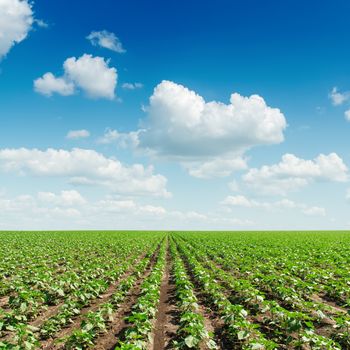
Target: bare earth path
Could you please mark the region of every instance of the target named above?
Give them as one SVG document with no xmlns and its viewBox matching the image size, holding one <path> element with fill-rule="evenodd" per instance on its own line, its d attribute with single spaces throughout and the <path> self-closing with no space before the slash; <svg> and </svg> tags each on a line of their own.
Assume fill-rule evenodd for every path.
<svg viewBox="0 0 350 350">
<path fill-rule="evenodd" d="M 169 246 L 167 246 L 166 269 L 164 274 L 160 292 L 160 298 L 159 305 L 156 317 L 156 321 L 154 331 L 153 350 L 161 350 L 169 348 L 173 339 L 174 339 L 176 334 L 179 315 L 176 305 L 175 294 L 175 285 L 171 274 L 172 268 L 172 263 L 169 250 Z"/>
</svg>

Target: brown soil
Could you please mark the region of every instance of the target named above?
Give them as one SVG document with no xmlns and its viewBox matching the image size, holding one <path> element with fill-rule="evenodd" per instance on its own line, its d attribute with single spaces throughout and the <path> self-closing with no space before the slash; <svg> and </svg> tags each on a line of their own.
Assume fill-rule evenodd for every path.
<svg viewBox="0 0 350 350">
<path fill-rule="evenodd" d="M 347 313 L 346 309 L 340 307 L 334 302 L 328 300 L 318 295 L 312 295 L 310 299 L 316 303 L 323 304 L 329 307 L 329 311 L 323 311 L 326 317 L 319 320 L 319 322 L 315 323 L 315 332 L 319 335 L 326 337 L 330 337 L 334 332 L 333 326 L 337 323 L 332 319 L 326 315 L 330 316 L 341 313 Z M 274 329 L 266 324 L 263 319 L 264 318 L 262 314 L 252 315 L 248 318 L 250 322 L 260 325 L 260 330 L 266 337 L 268 339 L 274 340 L 280 343 L 281 349 L 286 348 L 293 349 L 285 345 L 281 344 L 282 340 L 278 341 L 275 338 Z M 312 310 L 309 315 L 317 319 L 318 316 L 316 310 Z M 295 334 L 288 334 L 295 339 L 299 338 L 296 332 Z M 283 305 L 288 311 L 293 311 L 289 305 Z M 225 282 L 220 280 L 220 283 L 227 288 L 228 286 Z M 273 295 L 266 294 L 272 300 L 276 300 Z M 215 261 L 212 261 L 218 269 L 221 265 L 216 264 Z M 265 315 L 265 317 L 269 317 L 268 311 Z M 234 275 L 237 273 L 233 272 L 231 273 Z"/>
<path fill-rule="evenodd" d="M 330 301 L 318 295 L 313 294 L 309 299 L 316 303 L 323 304 L 329 307 L 329 312 L 327 309 L 323 311 L 326 317 L 322 319 L 320 319 L 318 323 L 321 329 L 326 328 L 330 328 L 326 326 L 331 326 L 335 324 L 335 321 L 331 317 L 336 314 L 343 313 L 347 313 L 347 310 L 338 306 L 335 302 Z M 262 291 L 268 299 L 277 301 L 284 308 L 289 311 L 295 311 L 295 309 L 289 304 L 284 303 L 282 299 L 276 298 L 276 296 L 272 294 L 268 291 L 262 288 L 259 288 L 259 286 L 255 286 L 255 288 Z M 241 275 L 235 271 L 227 271 L 213 260 L 210 261 L 215 265 L 216 268 L 221 269 L 227 272 L 231 273 L 231 275 L 241 278 Z M 220 280 L 220 284 L 221 284 L 227 289 L 223 293 L 228 297 L 231 292 L 228 288 L 229 288 L 229 284 L 224 280 Z M 318 316 L 316 310 L 311 310 L 309 315 L 317 320 Z"/>
<path fill-rule="evenodd" d="M 118 282 L 109 287 L 107 291 L 97 299 L 94 299 L 90 305 L 82 309 L 80 314 L 74 320 L 69 326 L 63 329 L 55 335 L 55 337 L 41 342 L 41 349 L 46 350 L 51 350 L 62 349 L 63 345 L 57 343 L 57 340 L 65 337 L 70 334 L 74 330 L 80 328 L 81 321 L 88 312 L 97 310 L 101 304 L 106 303 L 114 293 L 121 280 L 125 279 L 133 273 L 133 270 L 130 270 L 123 275 L 118 281 Z M 120 307 L 114 317 L 117 323 L 119 322 L 118 318 L 123 317 L 119 315 L 126 306 L 130 300 L 133 296 L 134 292 L 132 292 L 131 296 L 127 297 L 124 303 Z M 159 250 L 159 245 L 151 259 L 148 267 L 145 273 L 149 273 L 150 270 L 154 263 Z M 146 276 L 144 276 L 139 280 L 137 281 L 135 289 L 140 285 L 142 280 Z M 142 257 L 137 260 L 138 261 L 142 259 Z M 115 328 L 113 324 L 112 329 Z M 95 346 L 94 349 L 98 349 Z M 131 299 L 132 304 L 134 303 Z"/>
<path fill-rule="evenodd" d="M 198 299 L 198 304 L 199 306 L 198 311 L 204 318 L 204 325 L 207 331 L 213 335 L 213 338 L 218 345 L 218 349 L 224 349 L 223 344 L 225 343 L 222 339 L 223 322 L 218 315 L 205 305 L 205 298 L 201 296 L 198 292 L 196 295 Z M 207 350 L 210 348 L 205 344 L 201 344 L 200 349 L 203 350 Z"/>
<path fill-rule="evenodd" d="M 160 298 L 158 310 L 156 316 L 153 339 L 153 350 L 161 350 L 169 348 L 175 337 L 178 328 L 177 321 L 179 317 L 179 313 L 176 306 L 175 293 L 175 284 L 171 275 L 172 267 L 172 263 L 168 245 L 167 249 L 166 264 L 166 268 L 160 290 Z"/>
<path fill-rule="evenodd" d="M 6 307 L 9 301 L 9 296 L 4 296 L 6 297 L 1 297 L 0 300 L 0 308 L 3 308 L 5 305 Z"/>
<path fill-rule="evenodd" d="M 224 324 L 219 315 L 210 309 L 210 305 L 207 304 L 207 299 L 203 293 L 201 293 L 201 289 L 198 285 L 195 280 L 191 269 L 189 265 L 186 260 L 182 256 L 180 252 L 179 252 L 182 259 L 188 275 L 191 281 L 195 287 L 194 292 L 197 298 L 198 304 L 198 311 L 204 318 L 204 324 L 207 331 L 213 335 L 213 339 L 216 343 L 218 345 L 218 349 L 227 349 L 222 345 L 227 343 L 222 337 L 223 324 Z M 200 344 L 200 350 L 208 350 L 208 346 L 205 344 Z"/>
<path fill-rule="evenodd" d="M 348 313 L 347 309 L 337 305 L 336 302 L 329 300 L 325 297 L 315 294 L 311 296 L 311 300 L 317 302 L 317 303 L 321 303 L 327 305 L 330 309 L 330 310 L 334 312 L 334 314 L 344 313 L 346 314 Z"/>
<path fill-rule="evenodd" d="M 94 350 L 114 350 L 116 346 L 118 341 L 122 336 L 125 331 L 129 325 L 124 319 L 132 312 L 132 308 L 140 294 L 141 290 L 141 285 L 145 278 L 147 278 L 151 272 L 157 258 L 160 246 L 159 245 L 151 260 L 144 274 L 136 283 L 131 292 L 128 296 L 125 301 L 118 309 L 114 316 L 115 321 L 111 325 L 106 334 L 103 334 L 95 340 Z"/>
<path fill-rule="evenodd" d="M 118 339 L 120 333 L 128 326 L 124 318 L 131 312 L 132 308 L 136 301 L 140 292 L 140 287 L 142 282 L 150 273 L 151 269 L 149 269 L 143 277 L 139 280 L 137 282 L 129 296 L 125 299 L 124 303 L 120 306 L 114 316 L 115 321 L 111 325 L 106 334 L 101 334 L 101 336 L 96 339 L 94 349 L 95 350 L 114 349 L 117 344 Z"/>
<path fill-rule="evenodd" d="M 105 293 L 94 299 L 92 299 L 89 305 L 81 309 L 81 313 L 74 320 L 69 326 L 63 329 L 52 338 L 42 341 L 42 349 L 46 349 L 46 346 L 53 344 L 56 339 L 66 335 L 66 333 L 70 331 L 72 327 L 75 327 L 80 324 L 82 317 L 90 311 L 95 311 L 100 305 L 108 300 L 114 293 L 120 281 L 126 278 L 132 274 L 133 270 L 129 270 L 122 275 L 117 281 L 109 286 Z M 48 319 L 56 315 L 60 307 L 65 303 L 63 302 L 57 305 L 50 306 L 36 317 L 35 319 L 27 324 L 38 328 Z M 3 332 L 3 336 L 0 336 L 1 341 L 6 341 L 10 340 L 14 333 L 10 332 Z M 135 266 L 145 257 L 145 253 L 141 257 L 137 258 L 133 264 Z"/>
</svg>

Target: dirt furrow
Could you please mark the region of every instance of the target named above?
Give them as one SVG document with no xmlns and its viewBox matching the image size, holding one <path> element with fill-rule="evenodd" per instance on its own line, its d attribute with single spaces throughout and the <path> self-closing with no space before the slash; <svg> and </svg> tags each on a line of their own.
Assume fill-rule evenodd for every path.
<svg viewBox="0 0 350 350">
<path fill-rule="evenodd" d="M 49 339 L 42 342 L 42 346 L 46 346 L 45 344 L 50 344 L 57 338 L 68 329 L 75 326 L 77 321 L 80 325 L 79 321 L 84 315 L 90 311 L 95 311 L 98 307 L 112 296 L 120 282 L 129 276 L 133 273 L 133 269 L 126 272 L 115 282 L 111 284 L 108 288 L 105 293 L 96 298 L 92 299 L 89 305 L 81 309 L 81 313 L 77 317 L 69 326 L 69 328 L 65 328 L 54 337 Z M 27 323 L 29 325 L 38 328 L 42 326 L 45 321 L 54 316 L 58 313 L 60 307 L 64 305 L 64 301 L 56 305 L 50 306 L 37 317 L 33 320 Z M 12 332 L 4 332 L 3 336 L 0 339 L 3 341 L 10 341 L 13 336 Z M 142 254 L 142 256 L 137 258 L 136 262 L 132 262 L 134 266 L 144 258 L 146 254 Z M 42 347 L 43 349 L 46 347 Z"/>
<path fill-rule="evenodd" d="M 221 345 L 227 343 L 222 337 L 222 331 L 224 323 L 218 314 L 211 310 L 210 305 L 208 305 L 207 299 L 194 277 L 192 270 L 185 258 L 180 254 L 182 259 L 188 275 L 191 281 L 195 287 L 194 292 L 198 301 L 198 312 L 203 316 L 204 320 L 204 324 L 206 329 L 209 333 L 213 334 L 213 338 L 217 344 L 219 349 L 226 349 Z M 201 344 L 200 350 L 208 350 L 207 344 Z"/>
<path fill-rule="evenodd" d="M 176 335 L 178 319 L 179 319 L 179 313 L 176 306 L 175 291 L 175 285 L 171 274 L 172 268 L 172 262 L 169 250 L 169 244 L 167 247 L 166 264 L 166 268 L 160 290 L 160 298 L 154 330 L 152 350 L 163 350 L 169 348 Z"/>
<path fill-rule="evenodd" d="M 74 319 L 72 323 L 68 327 L 63 329 L 55 335 L 55 337 L 45 341 L 41 341 L 41 349 L 46 350 L 62 349 L 62 344 L 57 344 L 57 340 L 63 338 L 67 336 L 74 330 L 80 328 L 81 321 L 88 312 L 97 310 L 101 304 L 106 303 L 115 292 L 120 282 L 131 275 L 133 272 L 133 270 L 129 270 L 116 283 L 107 290 L 107 292 L 102 295 L 97 299 L 96 299 L 88 306 L 82 309 L 78 317 Z M 146 271 L 149 273 L 150 268 L 154 263 L 159 250 L 159 246 L 158 246 L 152 257 L 149 265 Z M 117 311 L 123 309 L 124 303 Z M 140 284 L 139 280 L 136 284 Z M 116 316 L 115 319 L 119 319 Z"/>
<path fill-rule="evenodd" d="M 129 325 L 124 319 L 131 313 L 133 305 L 135 304 L 141 292 L 141 285 L 144 280 L 149 276 L 156 261 L 159 250 L 159 246 L 155 254 L 154 254 L 150 263 L 142 277 L 137 281 L 133 288 L 131 292 L 127 297 L 124 303 L 119 307 L 117 311 L 113 317 L 115 321 L 114 321 L 106 334 L 101 334 L 95 341 L 94 350 L 114 350 L 116 346 L 118 341 Z"/>
<path fill-rule="evenodd" d="M 0 300 L 0 308 L 4 308 L 3 307 L 8 305 L 9 300 L 9 296 L 4 296 L 6 297 L 1 297 Z"/>
<path fill-rule="evenodd" d="M 332 311 L 336 314 L 338 313 L 342 313 L 347 314 L 348 312 L 349 311 L 345 308 L 337 305 L 338 304 L 334 301 L 331 301 L 327 299 L 327 298 L 320 295 L 315 294 L 310 297 L 310 299 L 313 301 L 324 304 L 329 307 L 331 311 Z"/>
</svg>

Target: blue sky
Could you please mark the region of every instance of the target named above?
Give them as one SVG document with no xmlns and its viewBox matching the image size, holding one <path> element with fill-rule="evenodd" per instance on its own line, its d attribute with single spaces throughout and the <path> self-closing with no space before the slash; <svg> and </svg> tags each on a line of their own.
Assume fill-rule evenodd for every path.
<svg viewBox="0 0 350 350">
<path fill-rule="evenodd" d="M 91 2 L 0 0 L 0 229 L 230 229 L 241 230 L 264 229 L 349 229 L 348 213 L 350 201 L 349 181 L 350 75 L 350 60 L 348 16 L 350 5 L 348 1 L 248 1 L 107 1 Z"/>
</svg>

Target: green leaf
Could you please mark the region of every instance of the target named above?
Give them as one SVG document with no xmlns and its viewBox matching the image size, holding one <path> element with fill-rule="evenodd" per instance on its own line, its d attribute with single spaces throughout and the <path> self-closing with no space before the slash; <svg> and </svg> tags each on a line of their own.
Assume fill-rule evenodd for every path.
<svg viewBox="0 0 350 350">
<path fill-rule="evenodd" d="M 191 335 L 190 335 L 186 337 L 185 340 L 185 344 L 190 348 L 192 348 L 196 346 L 197 342 L 195 338 Z"/>
</svg>

